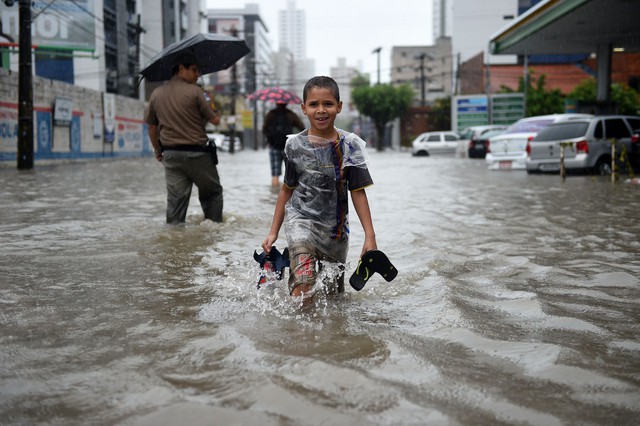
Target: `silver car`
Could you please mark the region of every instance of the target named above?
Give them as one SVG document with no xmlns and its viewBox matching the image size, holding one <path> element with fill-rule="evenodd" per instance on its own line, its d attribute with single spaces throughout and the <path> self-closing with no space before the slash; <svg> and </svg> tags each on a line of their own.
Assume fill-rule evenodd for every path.
<svg viewBox="0 0 640 426">
<path fill-rule="evenodd" d="M 491 138 L 490 152 L 487 152 L 485 160 L 489 169 L 496 170 L 505 170 L 517 169 L 524 170 L 526 166 L 527 153 L 526 152 L 527 143 L 535 137 L 539 131 L 553 123 L 580 118 L 587 118 L 593 116 L 588 114 L 553 114 L 551 115 L 536 116 L 521 119 L 510 126 L 500 135 Z"/>
<path fill-rule="evenodd" d="M 452 131 L 438 131 L 436 132 L 427 132 L 420 135 L 412 142 L 412 155 L 417 156 L 428 156 L 434 154 L 455 154 L 457 147 L 459 138 L 457 133 Z"/>
<path fill-rule="evenodd" d="M 632 138 L 633 130 L 640 127 L 640 116 L 598 116 L 587 119 L 575 120 L 553 124 L 541 131 L 527 146 L 527 153 L 526 168 L 528 173 L 559 172 L 561 152 L 564 148 L 564 162 L 566 171 L 592 172 L 598 174 L 611 174 L 612 156 L 611 141 L 615 141 L 616 160 L 620 161 L 621 154 L 626 151 L 628 156 L 632 150 Z"/>
</svg>

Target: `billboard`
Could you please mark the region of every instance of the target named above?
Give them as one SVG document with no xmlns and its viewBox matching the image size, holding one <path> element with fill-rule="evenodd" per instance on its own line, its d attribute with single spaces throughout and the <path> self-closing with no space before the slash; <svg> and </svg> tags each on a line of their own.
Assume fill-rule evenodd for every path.
<svg viewBox="0 0 640 426">
<path fill-rule="evenodd" d="M 32 30 L 32 44 L 41 48 L 48 48 L 95 51 L 95 27 L 94 0 L 60 0 L 54 1 L 36 0 L 31 2 Z M 0 0 L 0 20 L 2 24 L 2 32 L 12 38 L 17 45 L 19 39 L 19 7 L 17 2 L 12 6 L 6 6 L 4 2 Z"/>
<path fill-rule="evenodd" d="M 468 95 L 454 96 L 452 100 L 451 110 L 451 122 L 452 130 L 462 130 L 468 127 L 492 124 L 498 124 L 509 125 L 513 123 L 524 116 L 524 95 L 521 93 L 509 93 L 505 94 L 493 94 L 489 96 L 483 94 L 479 95 Z"/>
</svg>

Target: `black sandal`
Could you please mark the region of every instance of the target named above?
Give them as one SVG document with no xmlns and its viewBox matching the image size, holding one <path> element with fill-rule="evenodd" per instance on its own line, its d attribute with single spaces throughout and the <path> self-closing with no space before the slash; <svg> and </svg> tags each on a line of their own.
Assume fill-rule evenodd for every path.
<svg viewBox="0 0 640 426">
<path fill-rule="evenodd" d="M 381 250 L 372 250 L 365 252 L 359 261 L 358 265 L 349 280 L 351 286 L 357 291 L 361 290 L 374 273 L 378 273 L 388 282 L 392 281 L 397 276 L 398 272 L 396 268 L 391 263 L 386 255 Z"/>
</svg>

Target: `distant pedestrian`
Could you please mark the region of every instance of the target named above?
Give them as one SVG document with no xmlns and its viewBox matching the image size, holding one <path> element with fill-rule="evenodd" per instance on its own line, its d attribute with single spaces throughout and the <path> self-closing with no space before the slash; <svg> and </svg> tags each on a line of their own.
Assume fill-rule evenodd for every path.
<svg viewBox="0 0 640 426">
<path fill-rule="evenodd" d="M 170 224 L 179 224 L 185 222 L 193 184 L 197 186 L 200 203 L 204 213 L 204 218 L 217 222 L 222 222 L 223 200 L 223 189 L 220 183 L 217 167 L 217 157 L 214 144 L 209 142 L 205 129 L 207 121 L 215 125 L 220 123 L 220 114 L 213 109 L 209 94 L 195 83 L 200 75 L 197 59 L 192 53 L 182 53 L 175 59 L 172 79 L 152 92 L 145 114 L 145 121 L 149 127 L 149 136 L 154 149 L 155 158 L 164 164 L 167 193 L 166 221 Z"/>
<path fill-rule="evenodd" d="M 348 218 L 348 192 L 364 230 L 364 243 L 361 252 L 378 249 L 365 187 L 373 184 L 367 165 L 365 142 L 356 135 L 333 127 L 336 117 L 342 108 L 338 86 L 334 80 L 328 77 L 321 76 L 310 79 L 304 87 L 302 110 L 309 120 L 309 129 L 289 137 L 285 147 L 285 168 L 284 183 L 279 193 L 270 230 L 262 245 L 264 253 L 270 253 L 272 245 L 276 242 L 281 226 L 285 225 L 290 262 L 289 286 L 290 294 L 308 300 L 313 296 L 318 269 L 323 267 L 322 262 L 337 263 L 340 271 L 328 285 L 330 292 L 344 292 L 344 265 L 347 256 L 349 231 Z"/>
<path fill-rule="evenodd" d="M 272 186 L 277 187 L 280 185 L 279 178 L 282 173 L 282 165 L 284 157 L 284 149 L 287 138 L 287 136 L 293 133 L 295 128 L 301 131 L 306 128 L 298 116 L 292 111 L 288 109 L 286 102 L 277 102 L 276 107 L 270 111 L 266 115 L 262 130 L 267 140 L 269 147 L 270 162 L 272 179 Z"/>
</svg>

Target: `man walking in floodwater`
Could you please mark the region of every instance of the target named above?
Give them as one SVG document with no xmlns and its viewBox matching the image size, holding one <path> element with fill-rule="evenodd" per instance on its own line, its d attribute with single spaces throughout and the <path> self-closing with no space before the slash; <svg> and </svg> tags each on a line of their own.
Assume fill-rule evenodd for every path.
<svg viewBox="0 0 640 426">
<path fill-rule="evenodd" d="M 188 52 L 176 56 L 171 80 L 152 92 L 145 114 L 145 121 L 149 127 L 149 136 L 154 149 L 155 158 L 164 164 L 167 193 L 166 221 L 170 224 L 180 224 L 185 222 L 193 183 L 198 187 L 200 203 L 204 213 L 204 218 L 217 222 L 222 222 L 223 198 L 223 189 L 220 183 L 217 167 L 217 158 L 214 145 L 209 143 L 205 128 L 207 122 L 217 125 L 220 121 L 220 115 L 212 109 L 209 95 L 195 83 L 200 75 L 196 56 Z"/>
</svg>

